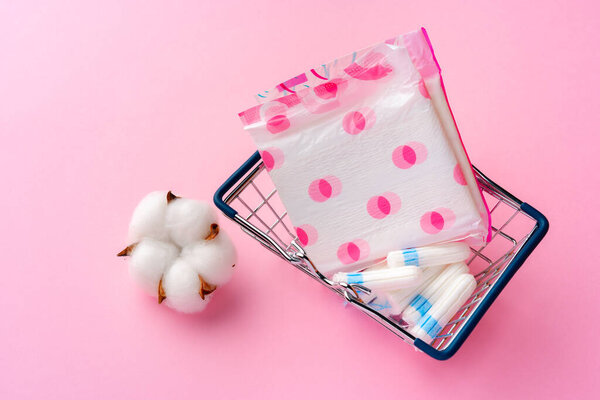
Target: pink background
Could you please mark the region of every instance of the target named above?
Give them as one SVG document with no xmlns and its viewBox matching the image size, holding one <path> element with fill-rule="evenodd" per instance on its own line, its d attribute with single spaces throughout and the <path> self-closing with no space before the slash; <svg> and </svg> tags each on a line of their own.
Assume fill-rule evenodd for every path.
<svg viewBox="0 0 600 400">
<path fill-rule="evenodd" d="M 3 1 L 0 5 L 0 153 L 3 270 L 0 300 L 0 398 L 145 398 L 259 398 L 380 397 L 425 398 L 448 395 L 464 398 L 580 398 L 600 391 L 597 338 L 600 283 L 597 249 L 598 159 L 600 32 L 599 8 L 583 2 L 561 1 L 451 4 L 443 2 L 364 1 L 352 6 L 347 1 L 263 2 L 218 2 L 45 2 Z M 243 131 L 235 113 L 253 104 L 251 95 L 311 66 L 422 25 L 427 28 L 441 64 L 453 109 L 473 162 L 503 186 L 544 212 L 552 222 L 550 232 L 454 358 L 443 364 L 414 351 L 355 310 L 344 310 L 340 300 L 261 248 L 224 218 L 222 223 L 235 239 L 241 255 L 233 282 L 218 291 L 214 302 L 202 315 L 178 315 L 142 294 L 129 280 L 125 262 L 114 255 L 124 246 L 128 219 L 136 202 L 148 191 L 165 188 L 188 197 L 210 199 L 217 186 L 254 151 L 252 141 Z"/>
</svg>

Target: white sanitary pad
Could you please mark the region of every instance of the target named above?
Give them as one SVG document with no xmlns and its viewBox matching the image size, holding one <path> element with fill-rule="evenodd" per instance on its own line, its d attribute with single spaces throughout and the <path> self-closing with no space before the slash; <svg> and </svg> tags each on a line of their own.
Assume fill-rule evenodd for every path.
<svg viewBox="0 0 600 400">
<path fill-rule="evenodd" d="M 264 95 L 267 101 L 240 114 L 246 130 L 252 135 L 298 235 L 298 239 L 317 268 L 329 276 L 337 271 L 356 271 L 385 257 L 389 251 L 466 238 L 473 245 L 484 243 L 489 233 L 489 217 L 447 103 L 436 62 L 424 31 L 417 31 L 369 48 L 296 77 Z"/>
</svg>

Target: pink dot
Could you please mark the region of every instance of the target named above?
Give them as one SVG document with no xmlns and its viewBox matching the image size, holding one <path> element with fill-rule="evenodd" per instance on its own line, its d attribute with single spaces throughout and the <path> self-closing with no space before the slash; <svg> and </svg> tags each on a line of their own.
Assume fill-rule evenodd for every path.
<svg viewBox="0 0 600 400">
<path fill-rule="evenodd" d="M 455 220 L 455 216 L 453 212 L 449 209 L 445 208 L 439 208 L 432 211 L 427 212 L 421 217 L 420 224 L 423 231 L 429 234 L 434 234 L 438 233 L 444 229 L 450 228 L 453 224 Z"/>
<path fill-rule="evenodd" d="M 443 229 L 444 225 L 444 219 L 441 214 L 435 211 L 434 211 L 430 213 L 430 222 L 433 227 L 437 230 L 439 231 Z"/>
<path fill-rule="evenodd" d="M 327 82 L 322 84 L 315 87 L 314 91 L 317 96 L 322 99 L 328 99 L 336 97 L 337 92 L 338 88 L 336 83 L 332 82 Z"/>
<path fill-rule="evenodd" d="M 355 239 L 354 241 L 345 243 L 341 245 L 338 249 L 337 254 L 338 259 L 344 264 L 350 264 L 358 261 L 367 257 L 368 257 L 370 249 L 368 244 L 365 240 L 359 239 Z"/>
<path fill-rule="evenodd" d="M 306 88 L 298 91 L 298 95 L 304 108 L 311 114 L 320 114 L 332 111 L 340 106 L 339 93 L 341 92 L 342 86 L 336 82 L 331 81 L 315 88 Z"/>
<path fill-rule="evenodd" d="M 375 121 L 375 113 L 369 108 L 365 107 L 355 111 L 351 111 L 346 114 L 343 119 L 342 124 L 343 127 L 346 132 L 351 135 L 355 135 L 358 134 L 364 130 L 370 128 L 374 125 Z"/>
<path fill-rule="evenodd" d="M 419 164 L 425 161 L 427 157 L 427 148 L 422 143 L 416 142 L 410 142 L 406 144 L 399 146 L 393 151 L 392 156 L 392 160 L 397 167 L 403 169 L 408 169 L 414 165 Z"/>
<path fill-rule="evenodd" d="M 402 149 L 402 157 L 405 161 L 411 165 L 414 165 L 416 162 L 416 154 L 414 150 L 409 146 L 404 146 Z"/>
<path fill-rule="evenodd" d="M 400 197 L 396 194 L 391 192 L 387 192 L 380 195 L 371 197 L 367 203 L 367 212 L 374 218 L 378 219 L 382 219 L 391 214 L 394 214 L 400 209 L 401 203 Z"/>
<path fill-rule="evenodd" d="M 289 121 L 285 115 L 276 115 L 267 121 L 267 129 L 270 133 L 275 134 L 279 133 L 288 129 L 290 125 Z"/>
<path fill-rule="evenodd" d="M 300 100 L 297 95 L 298 94 L 294 93 L 289 95 L 278 98 L 276 101 L 281 103 L 287 106 L 287 108 L 290 108 L 300 104 Z M 272 115 L 280 114 L 284 114 L 286 110 L 282 110 Z"/>
<path fill-rule="evenodd" d="M 427 89 L 423 80 L 420 80 L 418 85 L 419 91 L 423 97 L 430 99 L 430 95 Z"/>
<path fill-rule="evenodd" d="M 455 181 L 459 184 L 465 186 L 463 185 L 467 185 L 467 183 L 461 168 L 459 164 L 457 164 L 454 169 L 453 174 Z"/>
<path fill-rule="evenodd" d="M 317 202 L 323 202 L 332 197 L 336 196 L 341 192 L 342 186 L 340 181 L 337 177 L 333 176 L 326 176 L 326 177 L 312 181 L 308 188 L 308 193 L 311 198 L 312 199 Z"/>
<path fill-rule="evenodd" d="M 309 246 L 313 244 L 317 241 L 318 237 L 318 233 L 316 229 L 311 225 L 305 224 L 295 228 L 297 236 L 299 241 L 302 246 Z"/>
<path fill-rule="evenodd" d="M 321 194 L 327 198 L 331 197 L 332 189 L 331 184 L 327 181 L 323 179 L 320 179 L 318 183 L 318 189 Z"/>
<path fill-rule="evenodd" d="M 377 80 L 388 76 L 394 69 L 386 62 L 384 53 L 372 52 L 362 57 L 358 62 L 354 62 L 344 69 L 344 72 L 356 79 L 363 80 Z"/>
<path fill-rule="evenodd" d="M 284 157 L 283 153 L 279 148 L 271 147 L 259 152 L 260 154 L 266 169 L 269 171 L 278 168 L 282 165 L 284 161 Z"/>
<path fill-rule="evenodd" d="M 385 197 L 381 196 L 380 195 L 377 199 L 377 205 L 380 211 L 386 215 L 390 214 L 391 206 L 389 202 Z"/>
</svg>

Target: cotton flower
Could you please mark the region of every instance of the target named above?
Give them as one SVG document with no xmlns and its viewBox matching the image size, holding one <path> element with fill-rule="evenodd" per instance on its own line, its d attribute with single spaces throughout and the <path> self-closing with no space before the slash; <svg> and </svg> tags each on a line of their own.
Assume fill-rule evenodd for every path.
<svg viewBox="0 0 600 400">
<path fill-rule="evenodd" d="M 152 295 L 156 295 L 160 281 L 163 275 L 172 264 L 178 256 L 180 251 L 178 247 L 168 242 L 160 241 L 150 238 L 146 238 L 142 240 L 133 248 L 129 262 L 129 272 L 131 277 L 135 281 L 148 293 Z"/>
<path fill-rule="evenodd" d="M 128 239 L 130 243 L 135 243 L 146 237 L 161 240 L 168 240 L 168 234 L 165 228 L 165 218 L 168 204 L 167 200 L 167 192 L 157 191 L 148 194 L 142 199 L 135 209 L 130 222 Z"/>
<path fill-rule="evenodd" d="M 166 210 L 165 221 L 165 226 L 172 241 L 181 247 L 196 243 L 207 237 L 211 233 L 210 228 L 212 224 L 216 223 L 217 216 L 213 209 L 207 204 L 195 200 L 182 198 L 175 201 L 170 202 Z"/>
<path fill-rule="evenodd" d="M 204 309 L 210 298 L 209 293 L 204 293 L 202 287 L 203 283 L 196 273 L 186 260 L 178 258 L 165 275 L 163 279 L 162 288 L 164 289 L 165 303 L 169 307 L 185 313 L 192 313 L 200 311 Z"/>
<path fill-rule="evenodd" d="M 222 233 L 219 233 L 213 240 L 196 242 L 184 247 L 180 256 L 187 261 L 191 267 L 209 283 L 215 285 L 222 285 L 230 280 L 233 270 L 232 268 L 221 268 L 220 265 L 231 265 L 235 264 L 236 258 L 236 253 L 235 248 L 230 238 Z"/>
<path fill-rule="evenodd" d="M 152 192 L 142 199 L 134 211 L 129 228 L 130 245 L 117 255 L 122 256 L 130 256 L 129 271 L 133 280 L 147 292 L 157 297 L 159 304 L 163 303 L 173 309 L 186 313 L 191 313 L 203 310 L 217 288 L 230 280 L 236 260 L 235 248 L 229 237 L 219 227 L 216 214 L 208 204 L 190 199 L 179 198 L 170 192 Z"/>
</svg>

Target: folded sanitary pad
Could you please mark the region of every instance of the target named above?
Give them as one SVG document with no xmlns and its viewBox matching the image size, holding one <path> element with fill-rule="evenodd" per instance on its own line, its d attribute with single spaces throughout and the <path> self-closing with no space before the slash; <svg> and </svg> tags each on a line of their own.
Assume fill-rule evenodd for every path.
<svg viewBox="0 0 600 400">
<path fill-rule="evenodd" d="M 446 100 L 438 67 L 424 29 L 395 38 L 309 71 L 259 95 L 263 103 L 239 114 L 240 118 L 254 140 L 298 235 L 298 239 L 317 268 L 328 276 L 338 271 L 356 271 L 385 257 L 389 251 L 465 238 L 472 245 L 483 243 L 489 235 L 489 217 Z"/>
</svg>

